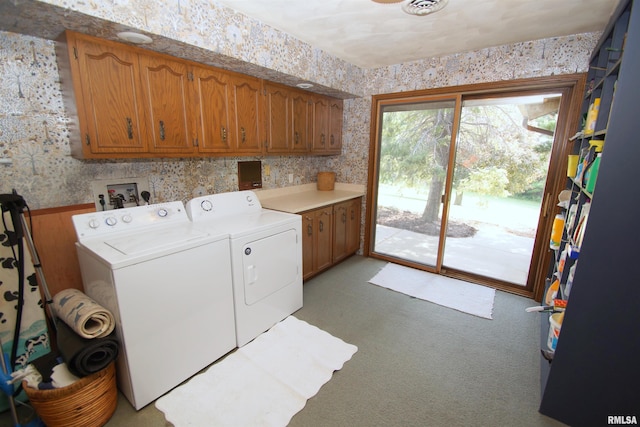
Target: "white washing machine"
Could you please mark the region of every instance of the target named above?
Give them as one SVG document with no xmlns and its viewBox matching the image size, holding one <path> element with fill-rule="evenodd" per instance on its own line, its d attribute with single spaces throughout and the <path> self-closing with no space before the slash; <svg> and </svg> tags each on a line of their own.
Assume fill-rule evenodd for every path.
<svg viewBox="0 0 640 427">
<path fill-rule="evenodd" d="M 231 254 L 235 312 L 237 346 L 241 347 L 303 306 L 301 216 L 293 214 L 263 209 L 254 191 L 239 191 L 203 196 L 190 200 L 186 205 L 187 212 L 194 224 L 203 226 L 212 233 L 227 232 L 229 236 Z"/>
<path fill-rule="evenodd" d="M 120 352 L 117 362 L 118 387 L 137 411 L 227 353 L 236 346 L 233 306 L 231 267 L 228 234 L 200 230 L 189 220 L 182 202 L 165 203 L 77 215 L 72 217 L 78 240 L 76 244 L 85 293 L 113 313 L 116 320 L 116 331 L 120 344 Z"/>
</svg>

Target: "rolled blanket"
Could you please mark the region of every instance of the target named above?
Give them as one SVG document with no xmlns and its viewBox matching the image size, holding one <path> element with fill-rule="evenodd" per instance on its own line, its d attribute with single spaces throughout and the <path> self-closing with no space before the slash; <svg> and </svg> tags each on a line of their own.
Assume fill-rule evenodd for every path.
<svg viewBox="0 0 640 427">
<path fill-rule="evenodd" d="M 57 339 L 58 351 L 67 365 L 68 370 L 75 375 L 79 377 L 83 377 L 99 371 L 105 368 L 113 361 L 117 358 L 119 349 L 117 340 L 114 333 L 106 337 L 90 339 L 85 339 L 81 337 L 62 321 L 57 321 Z"/>
<path fill-rule="evenodd" d="M 57 317 L 65 323 L 81 337 L 89 339 L 94 338 L 104 337 L 112 333 L 115 327 L 115 323 L 114 318 L 111 312 L 77 289 L 66 289 L 57 293 L 53 298 L 53 309 Z"/>
</svg>

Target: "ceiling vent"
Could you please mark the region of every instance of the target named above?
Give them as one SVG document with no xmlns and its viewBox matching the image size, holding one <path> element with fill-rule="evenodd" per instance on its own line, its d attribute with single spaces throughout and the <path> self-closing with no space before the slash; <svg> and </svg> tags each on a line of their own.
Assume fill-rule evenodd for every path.
<svg viewBox="0 0 640 427">
<path fill-rule="evenodd" d="M 422 16 L 439 11 L 446 6 L 448 0 L 410 0 L 405 3 L 401 5 L 404 12 L 413 15 Z"/>
</svg>

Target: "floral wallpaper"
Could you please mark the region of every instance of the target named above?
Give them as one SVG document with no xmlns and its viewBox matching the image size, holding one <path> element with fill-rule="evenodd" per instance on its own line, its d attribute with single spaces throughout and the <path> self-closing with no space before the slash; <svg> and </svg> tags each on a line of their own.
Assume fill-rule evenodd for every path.
<svg viewBox="0 0 640 427">
<path fill-rule="evenodd" d="M 592 33 L 527 42 L 374 69 L 361 69 L 329 55 L 277 30 L 217 5 L 215 1 L 159 0 L 132 3 L 119 0 L 93 0 L 85 2 L 23 0 L 17 10 L 24 19 L 19 21 L 12 19 L 10 5 L 0 9 L 0 57 L 0 181 L 0 193 L 15 191 L 24 196 L 31 209 L 61 206 L 92 202 L 91 181 L 111 178 L 140 177 L 148 179 L 156 201 L 181 200 L 185 202 L 196 195 L 237 190 L 237 161 L 257 158 L 165 159 L 149 160 L 91 161 L 72 159 L 69 148 L 70 121 L 63 106 L 53 39 L 61 30 L 56 25 L 112 39 L 112 28 L 132 29 L 160 35 L 160 51 L 275 81 L 292 84 L 302 79 L 313 82 L 319 92 L 345 98 L 342 155 L 329 157 L 267 156 L 259 159 L 272 170 L 269 176 L 263 176 L 264 188 L 273 188 L 315 182 L 319 170 L 335 170 L 339 182 L 367 184 L 371 95 L 484 82 L 580 72 L 586 71 L 589 56 L 600 34 Z M 27 35 L 40 25 L 41 36 Z M 294 183 L 287 182 L 289 173 L 294 173 Z"/>
</svg>

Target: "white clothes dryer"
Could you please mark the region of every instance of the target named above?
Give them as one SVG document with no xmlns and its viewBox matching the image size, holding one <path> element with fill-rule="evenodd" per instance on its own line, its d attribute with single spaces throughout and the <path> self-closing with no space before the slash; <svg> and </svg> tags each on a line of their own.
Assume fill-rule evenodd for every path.
<svg viewBox="0 0 640 427">
<path fill-rule="evenodd" d="M 263 209 L 254 191 L 239 191 L 203 196 L 190 200 L 186 205 L 187 212 L 194 224 L 199 225 L 213 233 L 225 232 L 229 235 L 231 254 L 237 346 L 241 347 L 288 316 L 301 308 L 303 304 L 301 219 L 299 215 Z"/>
<path fill-rule="evenodd" d="M 228 234 L 199 230 L 189 219 L 182 202 L 167 203 L 76 215 L 72 217 L 78 240 L 76 244 L 85 293 L 113 313 L 116 321 L 116 333 L 120 343 L 120 352 L 117 362 L 118 387 L 137 411 L 227 353 L 236 346 L 233 306 L 233 297 Z"/>
</svg>

